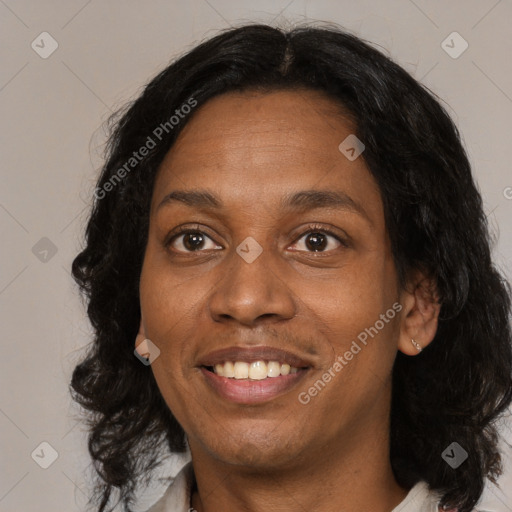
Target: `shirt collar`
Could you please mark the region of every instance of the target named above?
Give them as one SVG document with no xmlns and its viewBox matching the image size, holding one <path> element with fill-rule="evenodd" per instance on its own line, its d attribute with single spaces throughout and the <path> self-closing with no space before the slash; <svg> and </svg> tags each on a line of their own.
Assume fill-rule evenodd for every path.
<svg viewBox="0 0 512 512">
<path fill-rule="evenodd" d="M 192 462 L 186 463 L 176 476 L 163 495 L 147 512 L 189 512 L 191 508 L 191 494 L 195 479 L 193 471 Z M 440 494 L 430 490 L 426 482 L 420 481 L 410 490 L 402 502 L 394 508 L 391 512 L 438 512 L 439 507 Z"/>
</svg>

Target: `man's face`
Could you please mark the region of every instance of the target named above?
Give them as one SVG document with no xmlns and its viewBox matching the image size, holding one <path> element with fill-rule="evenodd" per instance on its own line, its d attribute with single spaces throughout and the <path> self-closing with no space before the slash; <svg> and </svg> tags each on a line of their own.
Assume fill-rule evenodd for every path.
<svg viewBox="0 0 512 512">
<path fill-rule="evenodd" d="M 386 434 L 391 392 L 390 376 L 397 348 L 398 316 L 387 313 L 400 298 L 379 189 L 361 157 L 351 161 L 337 147 L 355 130 L 332 101 L 314 91 L 281 91 L 270 93 L 231 93 L 212 99 L 194 114 L 165 158 L 157 176 L 151 206 L 150 228 L 140 283 L 140 298 L 145 335 L 162 351 L 151 367 L 164 399 L 187 434 L 192 452 L 232 464 L 266 468 L 281 468 L 347 449 L 348 443 L 378 424 Z M 217 202 L 176 199 L 164 199 L 172 192 L 208 192 Z M 214 373 L 211 367 L 220 363 L 219 372 L 232 372 L 229 362 L 234 363 L 237 379 Z M 325 202 L 325 196 L 313 196 L 310 191 L 338 194 L 340 202 Z M 287 375 L 287 362 L 298 368 Z M 177 227 L 193 232 L 185 235 L 176 231 Z"/>
</svg>

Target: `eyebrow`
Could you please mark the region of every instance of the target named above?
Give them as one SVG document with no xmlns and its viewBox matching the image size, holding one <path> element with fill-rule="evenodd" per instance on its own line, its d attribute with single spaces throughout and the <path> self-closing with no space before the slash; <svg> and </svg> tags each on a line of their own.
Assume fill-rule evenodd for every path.
<svg viewBox="0 0 512 512">
<path fill-rule="evenodd" d="M 344 192 L 325 190 L 305 190 L 285 195 L 280 202 L 281 209 L 286 210 L 304 211 L 323 208 L 328 209 L 339 209 L 358 214 L 363 217 L 372 225 L 374 225 L 364 208 L 357 202 Z M 225 203 L 207 190 L 175 190 L 165 196 L 158 206 L 157 210 L 166 205 L 176 202 L 180 202 L 188 206 L 200 209 L 222 209 Z"/>
<path fill-rule="evenodd" d="M 351 198 L 349 195 L 343 192 L 327 190 L 306 190 L 286 195 L 281 202 L 281 208 L 302 211 L 319 208 L 338 209 L 349 211 L 361 215 L 371 224 L 373 224 L 367 213 L 360 203 Z"/>
</svg>

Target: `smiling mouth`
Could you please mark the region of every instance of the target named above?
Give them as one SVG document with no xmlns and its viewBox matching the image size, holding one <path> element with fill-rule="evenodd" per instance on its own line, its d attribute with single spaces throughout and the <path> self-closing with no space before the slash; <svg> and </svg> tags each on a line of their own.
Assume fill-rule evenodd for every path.
<svg viewBox="0 0 512 512">
<path fill-rule="evenodd" d="M 223 363 L 219 363 L 212 366 L 205 366 L 204 368 L 220 377 L 225 377 L 229 379 L 244 380 L 254 380 L 259 381 L 297 373 L 302 369 L 277 361 L 271 361 L 260 360 L 252 362 L 236 361 L 227 361 Z"/>
<path fill-rule="evenodd" d="M 251 362 L 240 361 L 220 363 L 210 366 L 200 366 L 201 372 L 205 379 L 205 383 L 222 399 L 242 405 L 255 405 L 265 403 L 289 392 L 303 380 L 311 367 L 292 367 L 288 364 L 275 361 L 268 361 L 260 360 Z"/>
</svg>

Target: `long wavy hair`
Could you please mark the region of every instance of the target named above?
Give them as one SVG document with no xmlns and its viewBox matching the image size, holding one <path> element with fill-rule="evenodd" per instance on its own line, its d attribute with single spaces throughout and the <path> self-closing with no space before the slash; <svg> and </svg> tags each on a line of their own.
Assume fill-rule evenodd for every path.
<svg viewBox="0 0 512 512">
<path fill-rule="evenodd" d="M 495 421 L 512 400 L 512 348 L 509 316 L 511 304 L 510 287 L 491 261 L 491 239 L 484 210 L 458 130 L 434 94 L 371 45 L 333 25 L 303 26 L 287 31 L 264 25 L 251 24 L 222 32 L 177 59 L 147 84 L 140 96 L 111 121 L 105 161 L 87 226 L 83 250 L 74 259 L 71 271 L 83 295 L 95 334 L 84 358 L 74 369 L 70 387 L 73 398 L 86 409 L 88 424 L 88 448 L 94 464 L 95 483 L 91 500 L 101 512 L 111 505 L 114 491 L 122 505 L 127 512 L 135 499 L 138 487 L 169 453 L 186 450 L 185 434 L 163 399 L 150 368 L 142 364 L 133 354 L 140 319 L 139 280 L 148 233 L 150 202 L 157 168 L 194 112 L 184 115 L 183 105 L 197 102 L 196 110 L 212 98 L 229 91 L 310 89 L 324 92 L 353 116 L 359 137 L 367 147 L 362 157 L 380 188 L 396 268 L 403 287 L 410 272 L 420 268 L 435 280 L 442 305 L 436 338 L 418 357 L 407 357 L 398 352 L 393 369 L 390 446 L 390 460 L 397 482 L 408 489 L 422 479 L 442 494 L 442 504 L 470 512 L 482 494 L 486 477 L 495 483 L 502 470 Z M 468 460 L 454 470 L 440 456 L 454 440 L 468 452 Z M 134 164 L 133 153 L 143 146 L 154 146 Z M 178 109 L 180 122 L 168 122 Z"/>
</svg>

